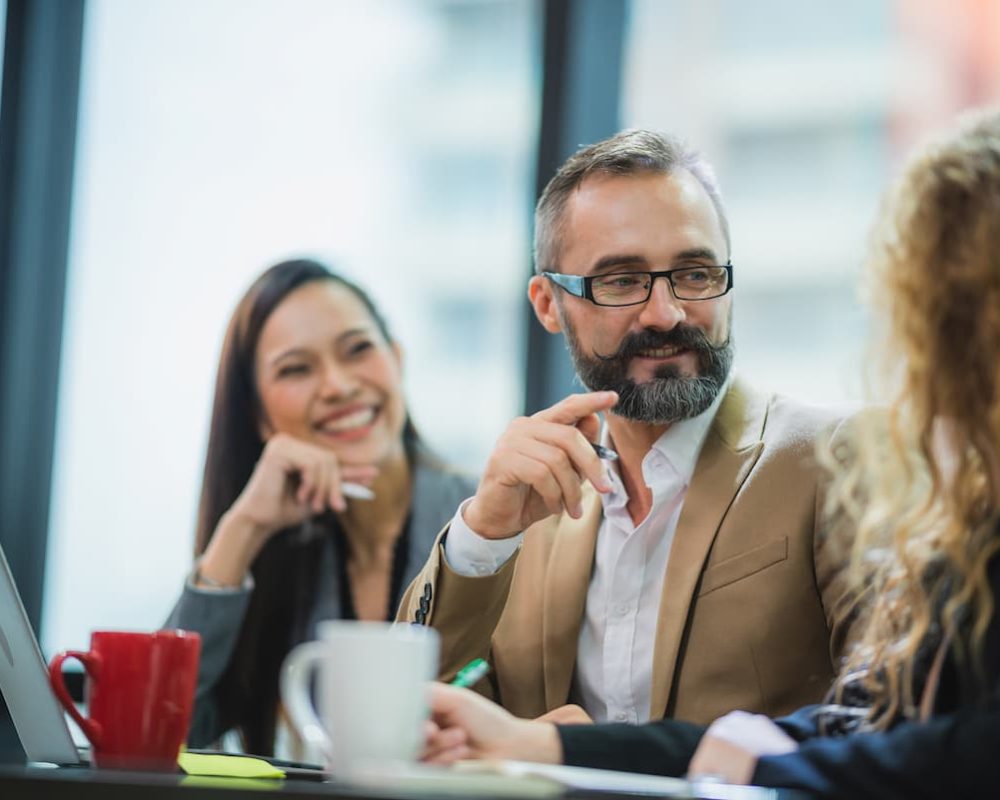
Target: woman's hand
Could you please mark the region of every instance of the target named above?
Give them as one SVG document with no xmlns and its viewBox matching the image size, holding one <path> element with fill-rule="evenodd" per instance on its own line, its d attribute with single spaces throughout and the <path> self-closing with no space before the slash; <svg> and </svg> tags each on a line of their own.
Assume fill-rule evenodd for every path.
<svg viewBox="0 0 1000 800">
<path fill-rule="evenodd" d="M 200 562 L 198 573 L 213 584 L 238 586 L 265 542 L 277 531 L 299 524 L 329 508 L 339 512 L 347 508 L 341 490 L 341 483 L 346 480 L 367 483 L 375 477 L 377 470 L 374 466 L 356 466 L 341 464 L 334 451 L 279 433 L 268 440 L 250 478 L 238 498 L 220 521 Z"/>
<path fill-rule="evenodd" d="M 689 765 L 688 778 L 721 780 L 728 783 L 747 784 L 752 780 L 758 759 L 766 755 L 780 755 L 797 750 L 798 744 L 768 717 L 735 710 L 713 722 L 704 735 Z"/>
<path fill-rule="evenodd" d="M 535 415 L 514 420 L 500 437 L 489 459 L 475 496 L 462 513 L 471 530 L 488 539 L 510 538 L 545 517 L 566 511 L 575 519 L 583 514 L 581 487 L 583 480 L 589 480 L 599 492 L 609 491 L 604 465 L 595 453 L 591 444 L 598 436 L 600 423 L 596 413 L 612 408 L 618 399 L 614 392 L 593 392 L 572 395 Z"/>
<path fill-rule="evenodd" d="M 562 746 L 554 724 L 516 718 L 499 706 L 471 691 L 436 683 L 431 688 L 432 719 L 422 760 L 437 764 L 450 764 L 463 759 L 514 759 L 557 764 L 562 762 Z"/>
<path fill-rule="evenodd" d="M 246 486 L 231 508 L 231 513 L 257 529 L 271 533 L 303 522 L 311 516 L 323 513 L 328 507 L 336 511 L 344 511 L 347 505 L 339 487 L 344 480 L 368 482 L 375 476 L 377 470 L 370 466 L 353 466 L 341 464 L 334 452 L 329 449 L 279 433 L 269 439 Z"/>
<path fill-rule="evenodd" d="M 547 722 L 559 725 L 593 724 L 593 720 L 589 715 L 581 706 L 574 704 L 567 704 L 551 710 L 535 719 L 539 722 Z"/>
</svg>

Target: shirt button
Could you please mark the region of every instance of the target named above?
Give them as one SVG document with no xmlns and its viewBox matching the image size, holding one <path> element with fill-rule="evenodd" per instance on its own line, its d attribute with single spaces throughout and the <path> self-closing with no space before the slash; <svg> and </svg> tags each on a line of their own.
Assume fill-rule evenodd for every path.
<svg viewBox="0 0 1000 800">
<path fill-rule="evenodd" d="M 623 722 L 627 721 L 628 715 L 624 712 L 618 712 L 615 716 L 616 721 Z"/>
<path fill-rule="evenodd" d="M 626 604 L 620 604 L 615 607 L 615 612 L 620 616 L 625 616 L 629 611 L 629 606 Z"/>
<path fill-rule="evenodd" d="M 484 575 L 488 572 L 488 568 L 483 565 L 476 565 L 475 570 L 476 574 L 480 575 Z"/>
</svg>

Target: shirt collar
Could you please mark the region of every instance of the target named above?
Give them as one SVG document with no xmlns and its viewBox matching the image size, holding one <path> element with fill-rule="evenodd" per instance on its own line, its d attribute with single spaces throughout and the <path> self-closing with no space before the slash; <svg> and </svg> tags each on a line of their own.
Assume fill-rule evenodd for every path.
<svg viewBox="0 0 1000 800">
<path fill-rule="evenodd" d="M 724 396 L 728 390 L 730 381 L 728 376 L 711 405 L 704 411 L 695 417 L 675 422 L 653 443 L 650 453 L 655 451 L 663 456 L 685 483 L 689 483 L 694 472 L 699 453 Z M 650 454 L 644 458 L 644 466 Z"/>
<path fill-rule="evenodd" d="M 647 483 L 651 487 L 667 474 L 686 486 L 690 483 L 700 451 L 712 423 L 731 382 L 732 373 L 730 373 L 710 406 L 700 414 L 695 417 L 673 423 L 654 443 L 643 459 L 642 470 Z M 612 485 L 612 492 L 601 497 L 606 511 L 624 506 L 628 499 L 621 480 L 617 464 L 609 464 L 607 472 Z M 612 445 L 606 426 L 600 439 L 607 447 Z"/>
</svg>

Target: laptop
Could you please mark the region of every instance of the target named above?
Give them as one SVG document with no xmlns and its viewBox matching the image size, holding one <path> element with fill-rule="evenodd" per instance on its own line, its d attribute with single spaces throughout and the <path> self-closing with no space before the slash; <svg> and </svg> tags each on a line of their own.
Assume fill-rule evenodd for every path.
<svg viewBox="0 0 1000 800">
<path fill-rule="evenodd" d="M 61 706 L 50 687 L 47 667 L 18 592 L 5 555 L 0 546 L 0 689 L 28 761 L 53 763 L 60 765 L 83 765 L 87 760 L 74 743 Z"/>
<path fill-rule="evenodd" d="M 47 666 L 28 618 L 4 553 L 0 546 L 0 689 L 28 762 L 48 763 L 60 766 L 90 766 L 90 748 L 75 745 L 62 707 L 50 686 Z M 284 760 L 271 757 L 256 756 L 285 771 L 287 778 L 314 781 L 326 780 L 329 776 L 325 769 L 318 765 Z M 192 749 L 187 752 L 214 755 L 227 755 L 215 750 Z"/>
</svg>

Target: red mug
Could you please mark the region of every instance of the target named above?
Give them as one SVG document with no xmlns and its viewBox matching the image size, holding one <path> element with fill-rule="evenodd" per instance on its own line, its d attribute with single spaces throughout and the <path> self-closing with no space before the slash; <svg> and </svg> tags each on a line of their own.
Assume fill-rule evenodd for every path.
<svg viewBox="0 0 1000 800">
<path fill-rule="evenodd" d="M 176 772 L 179 749 L 186 738 L 192 714 L 201 643 L 199 634 L 178 630 L 164 630 L 151 633 L 100 631 L 92 633 L 90 651 L 64 651 L 54 656 L 49 667 L 50 681 L 57 698 L 79 726 L 92 745 L 92 759 L 98 767 Z M 84 666 L 87 676 L 85 694 L 90 717 L 84 717 L 76 708 L 65 686 L 62 667 L 67 658 L 77 659 Z"/>
</svg>

